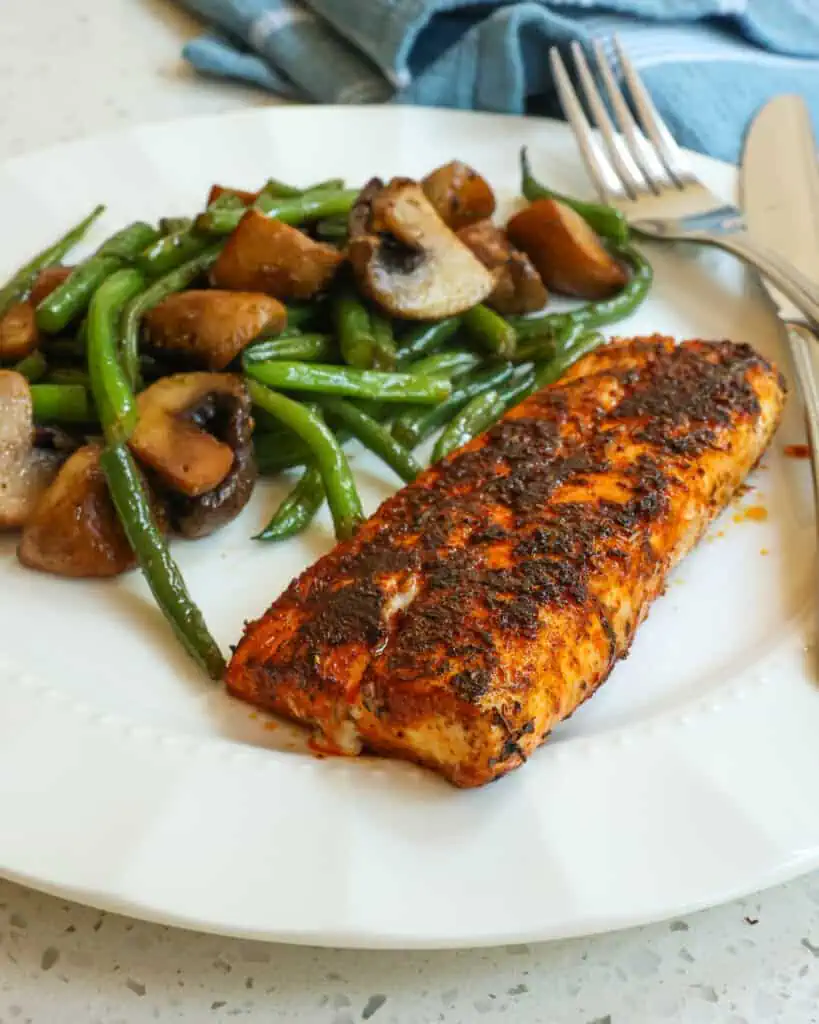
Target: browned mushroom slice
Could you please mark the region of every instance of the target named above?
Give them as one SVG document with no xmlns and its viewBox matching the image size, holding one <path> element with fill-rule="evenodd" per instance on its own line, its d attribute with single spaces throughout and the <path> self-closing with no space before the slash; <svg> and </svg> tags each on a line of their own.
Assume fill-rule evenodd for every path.
<svg viewBox="0 0 819 1024">
<path fill-rule="evenodd" d="M 552 199 L 541 199 L 535 201 L 511 219 L 507 227 L 509 239 L 530 257 L 547 287 L 561 293 L 591 299 L 603 298 L 616 292 L 626 284 L 627 276 L 625 270 L 609 253 L 593 230 L 582 217 L 566 205 Z"/>
<path fill-rule="evenodd" d="M 345 257 L 334 247 L 314 240 L 295 228 L 265 216 L 252 208 L 244 216 L 230 237 L 211 271 L 211 281 L 215 287 L 262 292 L 284 299 L 306 299 L 327 288 Z"/>
<path fill-rule="evenodd" d="M 161 378 L 138 395 L 139 420 L 130 440 L 130 445 L 136 456 L 156 473 L 163 484 L 188 496 L 195 497 L 212 490 L 225 480 L 234 464 L 234 451 L 230 444 L 218 436 L 231 413 L 248 401 L 245 387 L 240 378 L 232 374 L 187 373 Z"/>
<path fill-rule="evenodd" d="M 262 332 L 277 333 L 285 327 L 287 315 L 284 306 L 274 298 L 261 293 L 214 290 L 192 290 L 171 295 L 145 314 L 144 322 L 147 341 L 150 346 L 176 356 L 186 356 L 192 365 L 222 371 L 252 341 Z"/>
<path fill-rule="evenodd" d="M 469 166 L 459 161 L 453 161 L 434 170 L 423 179 L 421 183 L 424 192 L 444 222 L 454 230 L 491 217 L 495 209 L 495 199 L 492 189 L 481 175 Z"/>
<path fill-rule="evenodd" d="M 65 457 L 64 453 L 50 446 L 39 447 L 33 423 L 32 402 L 28 383 L 23 376 L 12 371 L 0 371 L 0 530 L 17 528 L 25 524 L 43 494 L 53 479 Z"/>
<path fill-rule="evenodd" d="M 36 323 L 34 306 L 28 301 L 23 301 L 13 304 L 0 319 L 0 360 L 9 361 L 17 361 L 23 359 L 38 347 L 39 336 Z"/>
<path fill-rule="evenodd" d="M 105 477 L 99 463 L 101 448 L 97 445 L 87 445 L 74 453 L 65 463 L 38 503 L 24 529 L 18 551 L 19 560 L 28 567 L 57 575 L 71 577 L 112 577 L 133 568 L 136 562 L 110 497 Z"/>
<path fill-rule="evenodd" d="M 35 307 L 65 281 L 72 273 L 74 267 L 66 266 L 53 266 L 45 268 L 39 272 L 29 295 L 29 302 Z"/>
<path fill-rule="evenodd" d="M 249 502 L 258 475 L 252 445 L 253 423 L 249 396 L 244 388 L 242 396 L 225 408 L 219 427 L 221 438 L 233 449 L 234 461 L 230 471 L 221 483 L 211 490 L 193 498 L 176 492 L 168 492 L 164 495 L 173 528 L 182 535 L 192 539 L 206 536 L 236 517 Z"/>
<path fill-rule="evenodd" d="M 417 183 L 406 179 L 394 179 L 386 186 L 375 178 L 363 191 L 351 213 L 349 256 L 360 288 L 370 298 L 395 317 L 415 320 L 437 319 L 463 312 L 484 300 L 494 289 L 496 279 L 443 222 Z"/>
<path fill-rule="evenodd" d="M 459 230 L 458 236 L 488 269 L 497 272 L 497 284 L 486 303 L 504 314 L 523 314 L 541 310 L 548 300 L 548 293 L 537 271 L 527 256 L 512 246 L 504 231 L 489 220 L 484 220 Z"/>
</svg>

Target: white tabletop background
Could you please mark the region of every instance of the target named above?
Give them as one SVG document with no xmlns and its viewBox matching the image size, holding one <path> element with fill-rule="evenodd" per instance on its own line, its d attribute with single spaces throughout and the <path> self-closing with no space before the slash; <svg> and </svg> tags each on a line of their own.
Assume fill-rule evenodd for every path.
<svg viewBox="0 0 819 1024">
<path fill-rule="evenodd" d="M 141 1024 L 145 1022 L 307 1022 L 345 1024 L 371 1019 L 376 1024 L 541 1024 L 712 1024 L 812 1024 L 819 1019 L 819 876 L 813 876 L 748 899 L 678 920 L 591 939 L 475 951 L 407 954 L 317 950 L 203 936 L 105 914 L 0 881 L 0 1024 Z M 0 158 L 112 128 L 187 115 L 215 113 L 272 101 L 260 92 L 196 78 L 178 59 L 180 45 L 198 26 L 164 0 L 2 0 L 0 7 Z"/>
</svg>

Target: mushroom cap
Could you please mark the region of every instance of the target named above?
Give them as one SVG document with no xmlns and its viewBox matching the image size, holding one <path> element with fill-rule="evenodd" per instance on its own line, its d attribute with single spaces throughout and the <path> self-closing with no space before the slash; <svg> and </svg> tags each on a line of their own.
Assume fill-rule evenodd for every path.
<svg viewBox="0 0 819 1024">
<path fill-rule="evenodd" d="M 138 396 L 139 420 L 129 442 L 134 454 L 155 473 L 164 485 L 193 498 L 215 488 L 226 478 L 234 462 L 234 451 L 230 444 L 209 431 L 208 426 L 216 423 L 216 432 L 220 433 L 218 421 L 237 413 L 249 417 L 249 400 L 243 381 L 233 374 L 196 372 L 177 374 L 157 380 Z"/>
<path fill-rule="evenodd" d="M 54 449 L 36 447 L 31 395 L 28 383 L 23 376 L 13 371 L 0 371 L 0 530 L 18 528 L 26 523 L 41 497 L 52 481 L 65 457 L 64 453 Z"/>
<path fill-rule="evenodd" d="M 110 497 L 106 479 L 99 463 L 101 446 L 94 444 L 79 448 L 64 464 L 53 482 L 43 495 L 23 531 L 18 551 L 19 560 L 28 567 L 61 576 L 80 578 L 98 578 L 115 576 L 134 567 L 136 561 Z"/>
<path fill-rule="evenodd" d="M 424 192 L 444 222 L 455 231 L 468 225 L 491 217 L 495 210 L 495 197 L 490 185 L 478 172 L 463 162 L 455 160 L 435 169 L 420 182 Z"/>
<path fill-rule="evenodd" d="M 372 300 L 396 317 L 414 320 L 438 319 L 461 313 L 483 301 L 494 289 L 496 279 L 444 223 L 418 184 L 408 179 L 394 179 L 386 186 L 376 178 L 363 191 L 351 213 L 349 255 L 360 289 Z"/>
<path fill-rule="evenodd" d="M 548 292 L 532 262 L 526 254 L 514 248 L 504 230 L 487 219 L 472 224 L 458 231 L 458 236 L 488 269 L 497 272 L 496 286 L 486 303 L 502 314 L 524 314 L 538 311 L 547 304 Z"/>
<path fill-rule="evenodd" d="M 277 333 L 285 327 L 287 314 L 284 305 L 264 293 L 211 290 L 192 289 L 169 296 L 146 313 L 143 320 L 147 342 L 151 347 L 171 356 L 184 356 L 190 365 L 217 371 L 224 370 L 243 349 L 263 332 Z"/>
</svg>

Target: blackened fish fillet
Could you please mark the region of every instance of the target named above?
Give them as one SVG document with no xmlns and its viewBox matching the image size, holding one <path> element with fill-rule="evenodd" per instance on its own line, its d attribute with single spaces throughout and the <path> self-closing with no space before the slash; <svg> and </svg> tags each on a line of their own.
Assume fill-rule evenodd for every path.
<svg viewBox="0 0 819 1024">
<path fill-rule="evenodd" d="M 558 723 L 594 692 L 624 653 L 673 565 L 689 551 L 763 453 L 777 425 L 784 400 L 784 381 L 772 366 L 745 344 L 674 341 L 657 336 L 616 341 L 579 362 L 562 380 L 523 402 L 487 433 L 439 463 L 384 503 L 353 539 L 340 544 L 292 583 L 261 619 L 249 625 L 231 663 L 226 682 L 233 695 L 311 726 L 325 744 L 352 753 L 365 749 L 426 764 L 460 786 L 478 786 L 520 765 Z"/>
</svg>

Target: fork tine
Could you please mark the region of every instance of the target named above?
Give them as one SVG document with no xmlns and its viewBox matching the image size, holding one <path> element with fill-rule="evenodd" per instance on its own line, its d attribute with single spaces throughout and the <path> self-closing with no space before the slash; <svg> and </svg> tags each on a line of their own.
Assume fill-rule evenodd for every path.
<svg viewBox="0 0 819 1024">
<path fill-rule="evenodd" d="M 675 182 L 679 185 L 689 176 L 686 162 L 680 150 L 657 110 L 651 98 L 618 37 L 614 35 L 614 43 L 625 80 L 628 84 L 641 127 L 658 151 L 664 165 Z"/>
<path fill-rule="evenodd" d="M 640 168 L 646 180 L 655 193 L 659 194 L 662 186 L 673 185 L 659 155 L 637 125 L 619 86 L 605 47 L 601 40 L 597 39 L 593 45 L 599 70 L 607 91 L 618 126 L 627 143 L 630 153 Z"/>
<path fill-rule="evenodd" d="M 572 54 L 585 96 L 595 122 L 602 135 L 613 164 L 628 194 L 634 199 L 648 187 L 640 169 L 625 146 L 622 139 L 617 135 L 588 64 L 583 49 L 576 40 L 571 46 Z"/>
<path fill-rule="evenodd" d="M 620 181 L 603 149 L 594 135 L 570 79 L 561 55 L 556 47 L 552 47 L 549 52 L 549 59 L 562 110 L 572 128 L 576 140 L 588 172 L 601 198 L 609 201 L 624 194 Z"/>
</svg>

